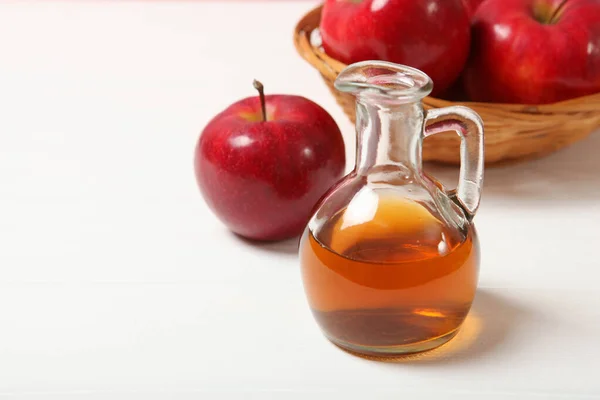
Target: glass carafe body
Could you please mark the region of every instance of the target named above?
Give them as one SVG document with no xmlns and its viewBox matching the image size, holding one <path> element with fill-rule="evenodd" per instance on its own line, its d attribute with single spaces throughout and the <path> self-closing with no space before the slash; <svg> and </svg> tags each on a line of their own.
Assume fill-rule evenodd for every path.
<svg viewBox="0 0 600 400">
<path fill-rule="evenodd" d="M 425 111 L 421 101 L 432 89 L 431 80 L 422 72 L 405 66 L 379 61 L 351 64 L 336 78 L 336 89 L 356 95 L 357 155 L 355 169 L 326 193 L 319 203 L 301 239 L 299 250 L 303 282 L 309 305 L 318 324 L 327 338 L 339 346 L 358 353 L 383 356 L 424 351 L 443 344 L 455 335 L 470 310 L 477 286 L 479 267 L 479 243 L 472 220 L 478 207 L 483 175 L 483 128 L 480 118 L 468 108 L 454 107 Z M 423 172 L 421 152 L 423 139 L 430 134 L 455 130 L 462 138 L 460 180 L 456 190 L 448 191 L 436 180 Z"/>
</svg>

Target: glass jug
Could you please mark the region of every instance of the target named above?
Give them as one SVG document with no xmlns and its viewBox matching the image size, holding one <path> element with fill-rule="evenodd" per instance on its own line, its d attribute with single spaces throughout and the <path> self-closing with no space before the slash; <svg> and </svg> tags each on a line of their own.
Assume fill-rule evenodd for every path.
<svg viewBox="0 0 600 400">
<path fill-rule="evenodd" d="M 300 242 L 299 251 L 304 289 L 313 314 L 325 336 L 340 347 L 362 354 L 385 356 L 420 352 L 434 348 L 450 340 L 457 332 L 469 311 L 476 291 L 479 269 L 479 243 L 472 221 L 479 204 L 483 178 L 484 147 L 482 122 L 478 115 L 468 108 L 458 106 L 425 111 L 420 101 L 431 92 L 433 84 L 426 74 L 413 68 L 386 62 L 369 61 L 352 64 L 342 71 L 335 82 L 335 89 L 355 95 L 356 101 L 357 152 L 355 169 L 326 193 L 317 205 Z M 426 136 L 453 130 L 461 136 L 461 161 L 460 178 L 456 189 L 449 191 L 422 170 L 422 141 Z"/>
</svg>

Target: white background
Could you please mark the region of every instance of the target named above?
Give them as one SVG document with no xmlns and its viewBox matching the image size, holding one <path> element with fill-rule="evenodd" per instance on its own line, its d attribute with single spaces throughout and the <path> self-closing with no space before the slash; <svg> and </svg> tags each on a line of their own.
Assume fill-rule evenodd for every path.
<svg viewBox="0 0 600 400">
<path fill-rule="evenodd" d="M 440 350 L 399 363 L 382 363 L 351 356 L 324 340 L 306 306 L 294 241 L 255 246 L 231 235 L 209 211 L 196 189 L 192 165 L 193 149 L 200 131 L 212 116 L 236 100 L 253 94 L 252 78 L 262 79 L 268 93 L 297 93 L 317 101 L 333 115 L 345 134 L 350 170 L 354 154 L 353 129 L 314 70 L 297 55 L 291 41 L 295 22 L 315 3 L 311 1 L 277 3 L 117 2 L 0 2 L 0 396 L 23 399 L 286 398 L 330 397 L 352 399 L 379 398 L 434 399 L 600 398 L 600 296 L 599 291 L 600 133 L 545 159 L 487 170 L 483 202 L 476 220 L 482 245 L 480 288 L 470 317 L 458 337 Z M 435 173 L 450 183 L 457 171 L 437 168 Z"/>
</svg>

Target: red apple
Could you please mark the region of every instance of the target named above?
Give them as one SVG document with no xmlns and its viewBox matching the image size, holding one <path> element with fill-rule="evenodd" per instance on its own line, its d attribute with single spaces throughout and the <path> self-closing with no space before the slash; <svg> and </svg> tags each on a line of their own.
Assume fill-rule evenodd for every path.
<svg viewBox="0 0 600 400">
<path fill-rule="evenodd" d="M 411 66 L 420 69 L 429 75 L 435 83 L 433 95 L 444 92 L 459 76 L 467 60 L 470 44 L 470 20 L 461 0 L 326 0 L 323 6 L 320 27 L 322 42 L 325 52 L 337 60 L 347 64 L 368 60 L 383 60 Z"/>
<path fill-rule="evenodd" d="M 532 104 L 550 103 L 594 93 L 600 92 L 600 0 L 487 0 L 478 8 L 473 21 L 473 43 L 472 54 L 465 72 L 466 89 L 471 100 L 507 103 Z"/>
<path fill-rule="evenodd" d="M 463 0 L 464 5 L 469 15 L 469 16 L 473 16 L 480 5 L 484 0 Z"/>
<path fill-rule="evenodd" d="M 298 236 L 303 230 L 310 217 L 312 209 L 321 196 L 342 177 L 345 167 L 345 149 L 341 132 L 332 117 L 317 104 L 303 97 L 288 95 L 276 95 L 264 96 L 260 83 L 254 82 L 261 96 L 243 99 L 233 104 L 213 118 L 204 129 L 199 137 L 195 151 L 195 173 L 198 186 L 207 204 L 220 220 L 232 231 L 246 238 L 258 240 L 278 240 Z"/>
</svg>

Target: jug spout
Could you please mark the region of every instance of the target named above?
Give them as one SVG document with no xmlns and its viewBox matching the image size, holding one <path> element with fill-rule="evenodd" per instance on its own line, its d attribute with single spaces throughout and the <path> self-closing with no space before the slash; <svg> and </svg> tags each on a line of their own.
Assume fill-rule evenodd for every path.
<svg viewBox="0 0 600 400">
<path fill-rule="evenodd" d="M 340 91 L 353 94 L 359 98 L 366 98 L 391 105 L 402 103 L 416 102 L 430 94 L 433 88 L 433 82 L 424 72 L 408 66 L 382 61 L 365 61 L 349 65 L 338 76 L 334 83 L 335 88 Z"/>
</svg>

